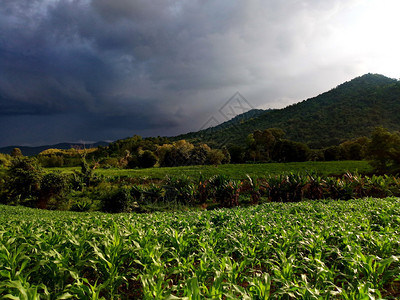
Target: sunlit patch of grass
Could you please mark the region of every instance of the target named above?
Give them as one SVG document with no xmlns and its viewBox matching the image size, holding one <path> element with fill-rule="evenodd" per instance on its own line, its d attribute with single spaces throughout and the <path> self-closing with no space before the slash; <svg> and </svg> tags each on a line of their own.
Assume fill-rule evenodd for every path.
<svg viewBox="0 0 400 300">
<path fill-rule="evenodd" d="M 166 176 L 178 176 L 185 175 L 194 178 L 198 178 L 200 174 L 206 177 L 210 177 L 214 175 L 224 175 L 236 180 L 245 179 L 247 174 L 252 177 L 264 177 L 270 175 L 290 172 L 297 173 L 307 173 L 314 172 L 323 175 L 340 175 L 349 172 L 368 173 L 372 172 L 372 168 L 367 161 L 343 161 L 313 162 L 276 163 L 248 164 L 235 164 L 221 165 L 217 167 L 213 166 L 189 166 L 161 168 L 133 169 L 96 169 L 95 172 L 106 176 L 125 176 L 135 178 L 143 178 L 162 179 Z M 52 168 L 48 170 L 62 170 L 66 172 L 72 172 L 80 168 Z"/>
</svg>

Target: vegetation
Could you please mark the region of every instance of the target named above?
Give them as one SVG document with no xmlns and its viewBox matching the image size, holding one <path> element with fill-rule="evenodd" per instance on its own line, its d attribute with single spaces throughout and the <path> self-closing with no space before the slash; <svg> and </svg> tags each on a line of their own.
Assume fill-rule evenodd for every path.
<svg viewBox="0 0 400 300">
<path fill-rule="evenodd" d="M 377 128 L 373 133 L 371 142 L 367 146 L 366 152 L 369 157 L 372 161 L 372 165 L 374 166 L 377 171 L 384 172 L 391 172 L 391 173 L 400 171 L 400 133 L 396 132 L 390 133 L 387 129 L 381 128 Z"/>
<path fill-rule="evenodd" d="M 282 169 L 278 175 L 267 174 L 261 177 L 252 177 L 248 174 L 240 179 L 235 179 L 223 174 L 207 177 L 201 174 L 193 178 L 186 176 L 168 176 L 157 180 L 153 178 L 107 177 L 95 173 L 83 156 L 81 170 L 70 173 L 50 172 L 44 172 L 34 158 L 19 157 L 14 159 L 4 178 L 0 183 L 1 201 L 6 204 L 31 206 L 33 207 L 82 211 L 89 210 L 102 210 L 108 212 L 145 212 L 169 208 L 175 209 L 180 206 L 209 208 L 222 207 L 234 207 L 240 205 L 257 204 L 261 202 L 290 202 L 303 201 L 307 199 L 348 199 L 369 196 L 379 197 L 400 196 L 400 178 L 392 176 L 375 176 L 371 177 L 348 173 L 339 177 L 322 176 L 316 173 L 282 173 Z"/>
<path fill-rule="evenodd" d="M 366 161 L 309 161 L 305 162 L 275 163 L 232 164 L 220 165 L 217 167 L 209 165 L 197 166 L 165 167 L 140 169 L 96 168 L 93 173 L 100 176 L 115 178 L 134 178 L 138 179 L 143 178 L 150 180 L 163 180 L 166 176 L 177 177 L 184 175 L 196 179 L 202 177 L 210 177 L 214 175 L 223 175 L 236 180 L 245 179 L 247 174 L 253 177 L 264 177 L 270 175 L 275 175 L 283 173 L 301 173 L 314 172 L 324 176 L 333 175 L 340 176 L 347 172 L 353 173 L 356 172 L 364 174 L 371 174 L 374 168 Z M 44 170 L 51 172 L 61 170 L 66 173 L 74 173 L 80 169 L 75 167 L 73 168 L 49 168 Z"/>
<path fill-rule="evenodd" d="M 10 299 L 204 299 L 295 299 L 367 299 L 400 297 L 400 239 L 397 234 L 400 229 L 400 197 L 400 160 L 400 132 L 374 126 L 381 124 L 392 130 L 399 129 L 400 82 L 378 75 L 369 74 L 353 80 L 317 97 L 281 110 L 251 111 L 217 127 L 175 138 L 143 138 L 136 136 L 92 149 L 72 148 L 68 150 L 47 149 L 35 157 L 24 157 L 19 148 L 13 148 L 11 155 L 0 154 L 0 203 L 16 206 L 0 206 L 0 295 Z M 48 210 L 68 210 L 87 213 L 57 212 Z M 18 205 L 40 208 L 48 211 L 23 208 Z M 93 213 L 89 211 L 104 211 L 112 214 Z M 229 140 L 225 146 L 220 142 Z"/>
<path fill-rule="evenodd" d="M 205 299 L 318 299 L 366 299 L 377 298 L 393 299 L 399 297 L 400 283 L 400 239 L 397 233 L 400 229 L 400 200 L 396 198 L 379 199 L 367 198 L 358 200 L 343 201 L 287 203 L 271 203 L 245 208 L 195 212 L 142 214 L 125 214 L 73 213 L 36 210 L 18 207 L 1 206 L 0 225 L 0 294 L 7 298 L 32 299 L 46 298 L 59 299 Z"/>
<path fill-rule="evenodd" d="M 239 145 L 244 146 L 248 135 L 257 130 L 263 130 L 269 128 L 280 128 L 285 131 L 287 139 L 307 144 L 311 148 L 318 149 L 338 144 L 362 136 L 369 136 L 376 126 L 381 126 L 393 130 L 400 130 L 400 81 L 376 74 L 368 74 L 356 78 L 316 97 L 294 104 L 283 109 L 268 110 L 261 114 L 257 113 L 254 118 L 232 122 L 225 125 L 175 137 L 174 140 L 185 139 L 191 142 L 201 141 L 215 148 L 223 144 L 235 146 Z"/>
<path fill-rule="evenodd" d="M 0 153 L 0 169 L 6 167 L 8 167 L 11 161 L 11 156 L 9 155 Z"/>
</svg>

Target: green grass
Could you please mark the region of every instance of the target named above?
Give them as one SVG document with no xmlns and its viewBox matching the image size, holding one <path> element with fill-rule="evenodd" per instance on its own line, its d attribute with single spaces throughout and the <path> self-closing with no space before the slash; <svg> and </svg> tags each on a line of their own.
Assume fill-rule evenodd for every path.
<svg viewBox="0 0 400 300">
<path fill-rule="evenodd" d="M 372 172 L 372 168 L 367 161 L 330 161 L 328 162 L 305 162 L 283 163 L 244 164 L 237 164 L 221 165 L 217 167 L 213 166 L 190 166 L 162 168 L 134 169 L 98 169 L 94 172 L 107 176 L 125 176 L 137 178 L 140 177 L 146 177 L 156 179 L 163 179 L 166 175 L 173 176 L 177 176 L 186 175 L 194 178 L 199 177 L 201 173 L 206 177 L 222 174 L 226 175 L 232 179 L 241 179 L 246 178 L 246 173 L 253 177 L 263 177 L 272 174 L 280 174 L 283 172 L 305 173 L 314 171 L 322 175 L 339 175 L 348 171 L 351 172 L 368 173 Z M 80 168 L 59 168 L 69 173 Z M 49 170 L 55 170 L 54 168 Z"/>
<path fill-rule="evenodd" d="M 400 234 L 400 198 L 375 199 L 368 198 L 360 200 L 289 203 L 271 203 L 245 208 L 190 212 L 158 213 L 141 215 L 127 214 L 78 213 L 54 211 L 43 211 L 19 207 L 0 206 L 0 294 L 11 299 L 39 299 L 43 298 L 58 299 L 212 299 L 368 299 L 377 298 L 394 299 L 400 297 Z"/>
</svg>

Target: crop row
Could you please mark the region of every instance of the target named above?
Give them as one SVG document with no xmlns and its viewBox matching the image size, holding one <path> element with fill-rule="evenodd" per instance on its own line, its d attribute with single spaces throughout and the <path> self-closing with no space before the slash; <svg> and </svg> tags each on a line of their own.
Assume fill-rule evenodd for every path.
<svg viewBox="0 0 400 300">
<path fill-rule="evenodd" d="M 234 180 L 222 175 L 194 180 L 188 177 L 170 177 L 156 184 L 143 185 L 127 182 L 121 182 L 120 187 L 107 195 L 103 199 L 103 209 L 108 212 L 141 211 L 146 204 L 163 203 L 178 203 L 186 205 L 200 205 L 204 207 L 233 207 L 243 204 L 258 204 L 264 202 L 295 202 L 307 200 L 335 199 L 348 200 L 354 198 L 373 197 L 382 198 L 390 196 L 400 196 L 400 178 L 386 175 L 370 177 L 347 173 L 341 177 L 323 177 L 312 174 L 305 175 L 301 174 L 287 173 L 288 174 L 272 175 L 262 178 L 252 178 L 248 175 L 246 180 Z"/>
<path fill-rule="evenodd" d="M 138 211 L 149 211 L 170 205 L 213 207 L 233 207 L 242 204 L 256 204 L 264 202 L 294 202 L 306 199 L 348 199 L 368 196 L 377 197 L 400 196 L 400 178 L 392 176 L 375 176 L 369 177 L 348 173 L 341 177 L 327 177 L 314 174 L 284 173 L 262 177 L 254 177 L 248 176 L 240 180 L 224 175 L 190 177 L 186 176 L 167 176 L 163 179 L 120 177 L 98 175 L 87 163 L 83 163 L 81 170 L 72 173 L 46 172 L 38 165 L 37 161 L 27 158 L 16 158 L 0 179 L 0 203 L 6 204 L 32 206 L 40 208 L 84 211 L 89 210 L 103 210 L 109 212 Z"/>
<path fill-rule="evenodd" d="M 296 203 L 267 203 L 252 207 L 196 212 L 140 214 L 117 214 L 58 212 L 6 206 L 1 206 L 0 223 L 0 294 L 10 299 L 103 299 L 299 299 L 366 299 L 381 298 L 392 299 L 399 297 L 400 283 L 400 198 L 377 199 L 366 198 L 347 201 L 308 201 Z"/>
</svg>

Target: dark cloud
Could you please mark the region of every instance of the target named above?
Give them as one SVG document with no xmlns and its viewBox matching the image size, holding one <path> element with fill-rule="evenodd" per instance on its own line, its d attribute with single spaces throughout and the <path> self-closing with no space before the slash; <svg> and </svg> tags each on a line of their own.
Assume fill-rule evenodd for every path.
<svg viewBox="0 0 400 300">
<path fill-rule="evenodd" d="M 357 51 L 350 55 L 335 43 L 344 20 L 351 23 L 344 13 L 352 9 L 359 1 L 279 0 L 232 1 L 134 0 L 3 0 L 0 9 L 0 144 L 57 142 L 85 139 L 114 139 L 133 134 L 154 135 L 167 135 L 196 130 L 223 105 L 226 100 L 239 89 L 255 107 L 283 106 L 317 94 L 361 73 L 364 61 L 357 59 Z"/>
</svg>

